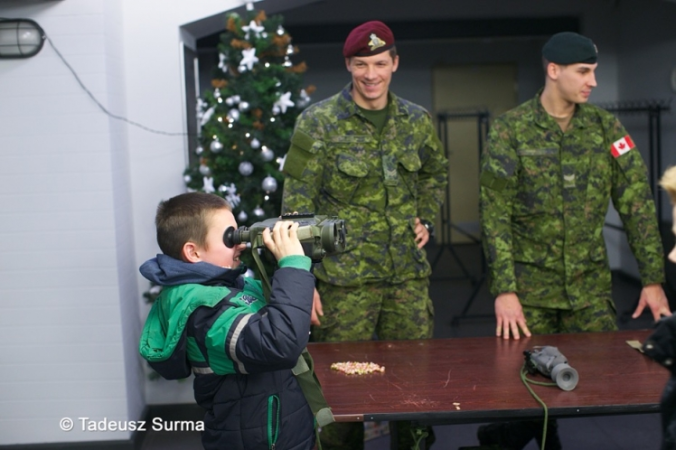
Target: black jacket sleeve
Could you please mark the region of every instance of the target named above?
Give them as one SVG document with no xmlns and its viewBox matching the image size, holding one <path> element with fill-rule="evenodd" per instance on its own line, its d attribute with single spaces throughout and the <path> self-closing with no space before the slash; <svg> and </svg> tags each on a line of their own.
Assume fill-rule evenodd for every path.
<svg viewBox="0 0 676 450">
<path fill-rule="evenodd" d="M 315 281 L 314 277 L 309 271 L 291 267 L 285 267 L 277 270 L 273 276 L 271 297 L 268 305 L 256 314 L 249 316 L 247 325 L 241 328 L 240 336 L 233 336 L 236 341 L 236 357 L 245 369 L 246 373 L 253 373 L 294 368 L 298 358 L 308 342 Z"/>
</svg>

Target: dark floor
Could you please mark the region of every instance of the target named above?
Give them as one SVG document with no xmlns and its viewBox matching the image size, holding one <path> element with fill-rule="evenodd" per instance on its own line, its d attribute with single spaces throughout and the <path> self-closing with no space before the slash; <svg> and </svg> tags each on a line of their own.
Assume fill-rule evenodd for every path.
<svg viewBox="0 0 676 450">
<path fill-rule="evenodd" d="M 435 338 L 487 336 L 494 334 L 493 300 L 488 291 L 486 283 L 481 282 L 481 253 L 478 245 L 465 244 L 444 248 L 432 247 L 427 251 L 430 262 L 435 262 L 430 291 L 435 307 Z M 660 424 L 658 414 L 616 416 L 564 419 L 559 420 L 559 433 L 565 450 L 629 450 L 658 449 L 660 444 Z M 636 306 L 640 287 L 635 281 L 619 275 L 613 275 L 613 294 L 618 313 L 618 324 L 621 329 L 639 329 L 652 327 L 652 317 L 647 313 L 634 320 L 629 317 Z M 435 426 L 437 441 L 433 449 L 456 450 L 460 447 L 478 445 L 476 430 L 480 424 Z M 201 448 L 198 433 L 148 432 L 141 450 L 188 450 Z M 365 450 L 389 450 L 389 436 L 385 435 L 368 441 Z M 525 450 L 534 450 L 538 447 L 532 441 Z M 469 298 L 476 289 L 476 295 L 470 303 Z M 466 307 L 466 318 L 459 317 Z M 465 273 L 458 262 L 462 262 L 465 267 Z M 467 279 L 467 275 L 474 279 L 474 283 Z"/>
</svg>

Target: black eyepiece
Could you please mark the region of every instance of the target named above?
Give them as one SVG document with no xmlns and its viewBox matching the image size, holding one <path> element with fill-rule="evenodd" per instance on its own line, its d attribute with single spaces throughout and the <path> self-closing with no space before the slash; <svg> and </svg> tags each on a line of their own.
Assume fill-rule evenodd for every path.
<svg viewBox="0 0 676 450">
<path fill-rule="evenodd" d="M 224 244 L 229 248 L 233 248 L 236 244 L 234 241 L 235 228 L 231 226 L 232 227 L 228 227 L 224 233 L 223 238 Z"/>
</svg>

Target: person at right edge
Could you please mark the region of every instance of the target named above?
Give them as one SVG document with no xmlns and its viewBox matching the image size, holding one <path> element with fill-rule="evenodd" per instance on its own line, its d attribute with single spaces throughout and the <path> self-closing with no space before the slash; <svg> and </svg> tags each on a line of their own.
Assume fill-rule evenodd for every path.
<svg viewBox="0 0 676 450">
<path fill-rule="evenodd" d="M 662 434 L 662 439 L 660 450 L 676 450 L 676 314 L 658 321 L 654 332 L 647 338 L 642 347 L 645 354 L 659 363 L 669 370 L 671 375 L 665 386 L 660 402 L 660 407 Z M 660 181 L 660 185 L 669 195 L 672 206 L 672 232 L 676 237 L 676 166 L 672 166 L 666 170 Z M 668 258 L 672 263 L 676 263 L 676 247 L 669 253 Z"/>
<path fill-rule="evenodd" d="M 617 329 L 616 313 L 611 294 L 611 275 L 603 235 L 604 222 L 610 199 L 620 216 L 631 248 L 637 260 L 643 288 L 633 318 L 638 318 L 647 306 L 656 320 L 671 313 L 661 284 L 664 280 L 663 250 L 646 168 L 631 138 L 622 125 L 612 114 L 586 102 L 596 84 L 597 48 L 589 38 L 572 32 L 554 34 L 542 48 L 545 85 L 532 99 L 498 117 L 492 124 L 481 164 L 480 189 L 483 244 L 489 267 L 491 293 L 495 295 L 496 335 L 505 339 L 519 339 L 520 335 L 609 331 Z M 522 449 L 534 437 L 542 448 L 543 421 L 521 421 L 484 425 L 477 430 L 480 445 L 503 449 Z M 561 449 L 555 419 L 547 423 L 546 450 Z"/>
</svg>

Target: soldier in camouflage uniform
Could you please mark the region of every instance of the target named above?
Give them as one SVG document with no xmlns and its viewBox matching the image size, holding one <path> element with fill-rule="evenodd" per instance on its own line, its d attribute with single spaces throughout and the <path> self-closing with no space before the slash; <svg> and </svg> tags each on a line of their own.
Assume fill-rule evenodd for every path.
<svg viewBox="0 0 676 450">
<path fill-rule="evenodd" d="M 668 315 L 670 310 L 660 283 L 664 282 L 663 252 L 654 205 L 644 163 L 626 130 L 613 115 L 595 106 L 586 104 L 591 91 L 596 85 L 594 71 L 597 65 L 597 49 L 590 39 L 575 33 L 565 32 L 553 36 L 542 49 L 546 75 L 545 87 L 532 99 L 496 119 L 492 125 L 481 165 L 481 214 L 484 248 L 490 268 L 491 292 L 495 296 L 496 336 L 519 338 L 520 334 L 600 331 L 617 330 L 615 311 L 611 296 L 611 276 L 603 235 L 606 212 L 611 198 L 623 222 L 629 243 L 638 261 L 643 287 L 634 319 L 648 306 L 656 320 L 663 314 Z M 503 448 L 522 448 L 522 443 L 512 442 Z M 554 450 L 560 446 L 550 445 L 547 438 L 547 450 Z"/>
<path fill-rule="evenodd" d="M 337 216 L 345 220 L 348 235 L 345 253 L 327 256 L 315 270 L 321 302 L 320 323 L 312 329 L 314 341 L 342 341 L 380 339 L 417 339 L 433 337 L 433 306 L 428 294 L 430 267 L 423 247 L 429 240 L 429 229 L 438 211 L 447 181 L 447 161 L 428 112 L 421 107 L 389 93 L 389 83 L 398 63 L 392 32 L 383 22 L 372 21 L 355 28 L 346 39 L 343 53 L 353 81 L 339 93 L 308 108 L 299 116 L 284 167 L 286 176 L 283 198 L 283 212 L 308 212 Z M 320 436 L 324 450 L 363 448 L 363 424 L 335 424 L 324 428 Z M 406 424 L 397 425 L 400 449 L 409 449 L 413 441 Z"/>
</svg>

